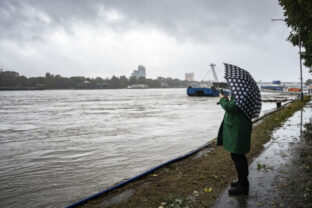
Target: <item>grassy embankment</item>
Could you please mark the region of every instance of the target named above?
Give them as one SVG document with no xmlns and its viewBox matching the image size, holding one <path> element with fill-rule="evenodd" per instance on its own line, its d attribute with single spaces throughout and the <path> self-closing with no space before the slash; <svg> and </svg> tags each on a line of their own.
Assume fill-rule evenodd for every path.
<svg viewBox="0 0 312 208">
<path fill-rule="evenodd" d="M 172 164 L 126 186 L 97 199 L 87 203 L 82 207 L 95 207 L 101 204 L 106 200 L 127 190 L 135 190 L 134 194 L 129 198 L 119 203 L 109 206 L 116 208 L 134 207 L 139 208 L 156 207 L 173 207 L 177 208 L 182 207 L 208 207 L 212 205 L 217 197 L 229 184 L 236 176 L 235 169 L 228 152 L 212 143 L 210 147 L 205 149 L 200 152 L 200 158 L 198 154 L 181 161 Z M 263 150 L 263 144 L 269 141 L 274 130 L 282 125 L 284 121 L 288 118 L 295 112 L 303 107 L 311 98 L 306 96 L 302 102 L 296 101 L 264 118 L 253 127 L 251 152 L 247 156 L 249 163 Z"/>
</svg>

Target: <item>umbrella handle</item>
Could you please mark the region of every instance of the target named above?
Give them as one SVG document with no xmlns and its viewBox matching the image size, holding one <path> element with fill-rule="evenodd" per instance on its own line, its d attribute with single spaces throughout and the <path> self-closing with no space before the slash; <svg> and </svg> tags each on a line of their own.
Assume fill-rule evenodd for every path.
<svg viewBox="0 0 312 208">
<path fill-rule="evenodd" d="M 222 89 L 220 89 L 220 92 L 223 96 L 224 94 L 224 93 Z M 217 102 L 217 106 L 218 105 L 221 103 Z"/>
</svg>

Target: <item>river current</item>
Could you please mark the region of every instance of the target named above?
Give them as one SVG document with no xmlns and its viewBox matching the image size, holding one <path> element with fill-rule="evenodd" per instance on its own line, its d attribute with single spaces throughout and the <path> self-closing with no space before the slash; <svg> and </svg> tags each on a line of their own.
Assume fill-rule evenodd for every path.
<svg viewBox="0 0 312 208">
<path fill-rule="evenodd" d="M 216 105 L 218 98 L 210 97 L 188 97 L 185 89 L 123 89 L 119 90 L 58 90 L 36 91 L 0 91 L 0 207 L 63 207 L 96 193 L 124 179 L 129 178 L 169 160 L 186 153 L 202 145 L 215 138 L 224 113 L 220 106 Z M 264 103 L 262 112 L 274 108 L 274 104 Z"/>
</svg>

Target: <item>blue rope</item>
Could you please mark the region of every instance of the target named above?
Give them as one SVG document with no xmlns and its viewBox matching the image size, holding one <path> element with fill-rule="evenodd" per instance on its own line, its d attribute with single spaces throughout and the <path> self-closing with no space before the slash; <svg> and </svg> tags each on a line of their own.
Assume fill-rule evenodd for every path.
<svg viewBox="0 0 312 208">
<path fill-rule="evenodd" d="M 206 144 L 186 154 L 171 160 L 153 168 L 143 173 L 125 181 L 118 184 L 114 186 L 104 190 L 89 197 L 79 201 L 66 207 L 67 208 L 71 208 L 76 207 L 85 203 L 90 200 L 94 199 L 104 194 L 121 187 L 126 185 L 127 184 L 145 176 L 161 168 L 170 164 L 186 158 L 189 157 L 194 154 L 205 148 L 210 146 L 213 142 L 210 142 Z"/>
</svg>

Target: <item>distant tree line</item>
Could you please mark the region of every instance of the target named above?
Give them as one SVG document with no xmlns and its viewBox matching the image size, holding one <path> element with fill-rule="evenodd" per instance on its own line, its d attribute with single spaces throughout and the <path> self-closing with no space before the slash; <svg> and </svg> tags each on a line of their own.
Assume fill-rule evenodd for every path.
<svg viewBox="0 0 312 208">
<path fill-rule="evenodd" d="M 142 77 L 138 79 L 134 77 L 127 78 L 126 76 L 119 76 L 121 77 L 112 76 L 109 80 L 109 78 L 104 79 L 100 77 L 92 78 L 88 78 L 83 76 L 63 77 L 59 75 L 54 75 L 50 73 L 46 73 L 44 77 L 30 77 L 20 76 L 18 72 L 12 71 L 0 71 L 0 89 L 62 89 L 113 89 L 126 88 L 130 85 L 137 84 L 145 84 L 152 88 L 170 88 L 187 87 L 192 84 L 201 84 L 198 82 L 189 82 L 189 81 L 170 78 L 159 77 L 156 79 L 147 79 Z"/>
</svg>

